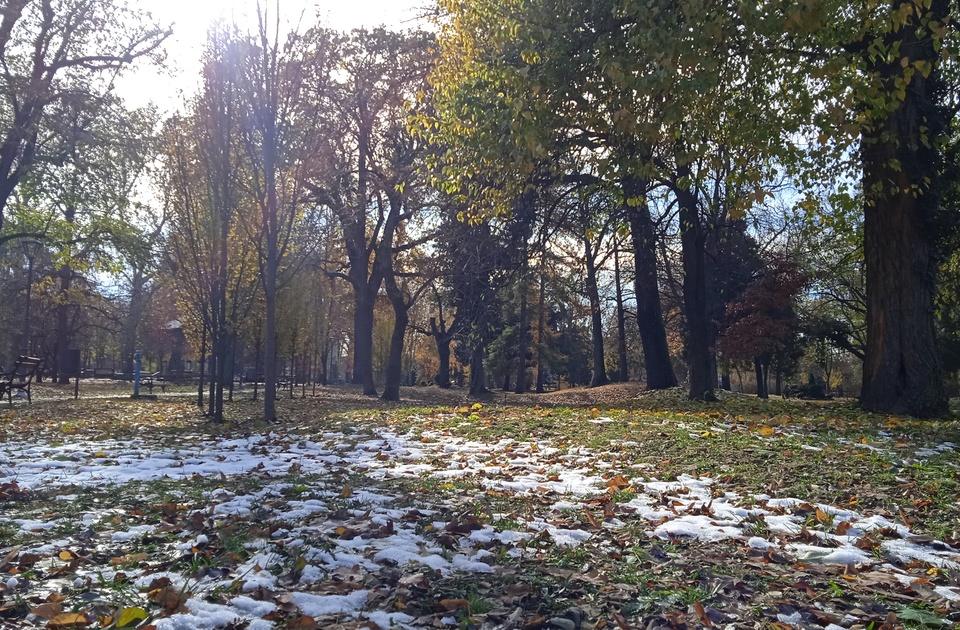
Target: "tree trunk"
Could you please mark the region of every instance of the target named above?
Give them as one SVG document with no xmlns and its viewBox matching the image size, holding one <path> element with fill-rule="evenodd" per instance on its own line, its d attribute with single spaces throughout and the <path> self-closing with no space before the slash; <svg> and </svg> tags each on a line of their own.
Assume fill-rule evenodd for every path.
<svg viewBox="0 0 960 630">
<path fill-rule="evenodd" d="M 623 210 L 630 224 L 635 266 L 635 290 L 637 306 L 637 321 L 643 349 L 646 375 L 646 385 L 648 389 L 663 389 L 677 386 L 677 381 L 673 369 L 666 336 L 657 277 L 656 241 L 652 222 L 646 200 L 646 184 L 636 177 L 626 177 L 623 184 L 625 200 Z"/>
<path fill-rule="evenodd" d="M 131 280 L 131 288 L 129 308 L 122 333 L 122 342 L 121 355 L 124 359 L 123 368 L 123 379 L 132 381 L 133 373 L 133 356 L 136 350 L 137 335 L 143 315 L 145 278 L 142 269 L 135 268 Z"/>
<path fill-rule="evenodd" d="M 198 395 L 197 402 L 201 412 L 204 407 L 204 388 L 205 370 L 207 343 L 207 337 L 208 327 L 204 321 L 206 317 L 201 317 L 201 325 L 202 331 L 200 349 L 200 361 L 199 366 Z"/>
<path fill-rule="evenodd" d="M 590 387 L 597 387 L 608 383 L 605 369 L 604 344 L 602 325 L 602 317 L 594 255 L 589 238 L 585 239 L 586 287 L 591 310 L 591 334 L 593 369 Z"/>
<path fill-rule="evenodd" d="M 529 346 L 529 317 L 527 300 L 526 273 L 526 263 L 524 261 L 519 283 L 520 295 L 520 304 L 517 369 L 516 384 L 514 392 L 518 394 L 522 394 L 526 392 L 527 354 Z"/>
<path fill-rule="evenodd" d="M 889 44 L 900 43 L 900 56 L 886 64 L 880 55 L 867 66 L 879 76 L 887 100 L 895 99 L 895 81 L 902 80 L 901 59 L 911 64 L 927 60 L 935 70 L 926 78 L 919 72 L 914 73 L 903 98 L 887 116 L 878 115 L 864 128 L 862 139 L 863 188 L 866 199 L 864 215 L 864 252 L 866 272 L 866 306 L 867 342 L 860 403 L 864 410 L 927 417 L 943 416 L 948 410 L 941 359 L 936 344 L 934 298 L 936 291 L 936 218 L 945 184 L 941 181 L 944 160 L 937 142 L 947 130 L 948 113 L 942 107 L 945 93 L 938 68 L 940 56 L 929 35 L 919 36 L 919 18 L 912 13 L 901 30 L 887 37 Z M 934 0 L 925 16 L 941 20 L 950 13 L 947 0 Z"/>
<path fill-rule="evenodd" d="M 471 360 L 470 385 L 469 390 L 471 396 L 478 396 L 489 391 L 485 385 L 485 374 L 483 364 L 484 353 L 482 347 L 476 347 L 472 349 Z"/>
<path fill-rule="evenodd" d="M 690 372 L 689 398 L 699 400 L 715 400 L 714 391 L 716 382 L 712 375 L 709 324 L 707 312 L 707 297 L 705 255 L 705 241 L 695 195 L 690 191 L 675 185 L 674 190 L 678 200 L 683 269 L 683 297 L 686 320 L 686 357 Z M 678 168 L 677 181 L 689 178 L 689 167 Z"/>
<path fill-rule="evenodd" d="M 754 363 L 757 386 L 757 397 L 763 399 L 768 399 L 768 393 L 766 383 L 765 373 L 762 362 L 760 357 L 754 357 Z"/>
<path fill-rule="evenodd" d="M 434 378 L 436 385 L 441 388 L 446 389 L 451 388 L 450 373 L 450 357 L 451 353 L 450 346 L 451 340 L 446 334 L 434 336 L 437 348 L 439 361 L 438 371 Z"/>
<path fill-rule="evenodd" d="M 268 185 L 268 194 L 267 211 L 271 216 L 264 218 L 267 228 L 265 237 L 266 243 L 266 256 L 263 282 L 265 306 L 264 345 L 264 394 L 263 419 L 270 422 L 276 421 L 277 376 L 276 359 L 277 328 L 276 324 L 278 257 L 277 211 L 276 184 L 271 181 Z M 272 172 L 272 165 L 268 172 Z"/>
<path fill-rule="evenodd" d="M 401 298 L 401 304 L 394 304 L 395 323 L 392 332 L 383 392 L 381 396 L 381 400 L 394 401 L 400 401 L 400 388 L 402 377 L 402 357 L 405 335 L 409 320 L 407 309 Z"/>
<path fill-rule="evenodd" d="M 629 382 L 629 374 L 625 327 L 625 314 L 620 274 L 619 255 L 619 243 L 614 251 L 614 267 L 615 293 L 617 316 L 618 365 L 618 382 Z"/>
<path fill-rule="evenodd" d="M 366 287 L 369 286 L 365 281 L 364 288 L 356 291 L 355 296 L 354 331 L 354 365 L 353 384 L 362 384 L 364 395 L 373 396 L 377 395 L 373 374 L 373 339 L 375 292 L 371 293 Z"/>
<path fill-rule="evenodd" d="M 69 319 L 69 293 L 72 283 L 73 271 L 67 263 L 59 268 L 58 273 L 60 280 L 59 303 L 56 309 L 57 320 L 56 339 L 56 351 L 54 355 L 55 365 L 54 374 L 56 382 L 60 384 L 69 384 L 69 375 L 61 374 L 60 358 L 68 347 L 70 342 Z"/>
<path fill-rule="evenodd" d="M 539 291 L 538 304 L 537 345 L 537 366 L 536 389 L 536 393 L 544 393 L 545 389 L 545 351 L 546 347 L 545 332 L 545 281 L 544 264 L 541 256 Z"/>
</svg>

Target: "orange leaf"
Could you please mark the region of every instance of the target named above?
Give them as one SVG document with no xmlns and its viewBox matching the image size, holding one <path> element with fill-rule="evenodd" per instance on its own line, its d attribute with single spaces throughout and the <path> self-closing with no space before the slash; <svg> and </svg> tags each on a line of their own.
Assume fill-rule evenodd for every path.
<svg viewBox="0 0 960 630">
<path fill-rule="evenodd" d="M 444 599 L 439 602 L 440 607 L 447 611 L 463 610 L 469 612 L 469 602 L 465 599 Z"/>
<path fill-rule="evenodd" d="M 695 601 L 693 605 L 696 613 L 702 624 L 707 627 L 712 627 L 713 624 L 707 615 L 703 606 L 701 602 Z"/>
<path fill-rule="evenodd" d="M 616 491 L 621 489 L 630 485 L 630 482 L 623 475 L 619 475 L 612 478 L 606 482 L 606 486 L 612 491 Z"/>
<path fill-rule="evenodd" d="M 590 512 L 589 510 L 585 508 L 584 512 L 591 527 L 594 528 L 599 528 L 600 526 L 598 522 Z"/>
<path fill-rule="evenodd" d="M 31 610 L 31 614 L 44 619 L 53 619 L 62 613 L 62 605 L 57 602 L 51 602 L 42 604 Z"/>
<path fill-rule="evenodd" d="M 52 618 L 48 623 L 47 628 L 54 630 L 66 630 L 87 627 L 90 623 L 83 614 L 76 613 L 63 613 Z"/>
</svg>

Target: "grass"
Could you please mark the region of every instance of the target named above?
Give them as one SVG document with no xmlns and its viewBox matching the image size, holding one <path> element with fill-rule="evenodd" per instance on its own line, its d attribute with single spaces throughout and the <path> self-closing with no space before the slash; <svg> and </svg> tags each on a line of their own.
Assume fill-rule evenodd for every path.
<svg viewBox="0 0 960 630">
<path fill-rule="evenodd" d="M 514 545 L 488 544 L 499 572 L 479 575 L 440 574 L 423 567 L 396 567 L 399 576 L 424 571 L 429 587 L 410 586 L 404 609 L 428 617 L 442 598 L 468 602 L 457 615 L 461 627 L 482 626 L 485 618 L 523 608 L 527 621 L 580 609 L 616 628 L 616 613 L 639 627 L 662 615 L 687 614 L 698 605 L 718 607 L 733 621 L 768 622 L 777 596 L 801 603 L 795 584 L 809 584 L 810 592 L 852 610 L 869 593 L 841 568 L 811 565 L 800 569 L 772 553 L 766 556 L 735 540 L 707 544 L 687 539 L 651 540 L 649 522 L 631 517 L 629 507 L 645 481 L 710 476 L 715 499 L 734 492 L 748 508 L 754 496 L 794 497 L 811 504 L 798 509 L 809 532 L 835 532 L 841 521 L 830 512 L 816 512 L 816 503 L 884 516 L 919 533 L 956 544 L 960 514 L 957 449 L 917 454 L 959 440 L 957 422 L 927 422 L 865 414 L 846 404 L 819 404 L 730 396 L 718 404 L 702 404 L 666 392 L 606 405 L 571 406 L 474 404 L 362 406 L 352 400 L 344 411 L 328 401 L 281 400 L 281 413 L 291 419 L 279 428 L 255 421 L 256 405 L 242 401 L 228 406 L 229 423 L 218 427 L 207 423 L 184 401 L 172 396 L 157 403 L 116 399 L 42 402 L 7 413 L 6 438 L 69 443 L 80 438 L 139 439 L 170 450 L 183 443 L 269 431 L 290 432 L 292 439 L 321 441 L 324 433 L 339 432 L 351 448 L 385 428 L 427 448 L 463 440 L 504 445 L 478 456 L 478 462 L 458 477 L 404 476 L 374 482 L 358 470 L 336 470 L 327 475 L 292 473 L 167 479 L 109 487 L 39 490 L 20 500 L 2 502 L 0 549 L 58 538 L 94 546 L 102 563 L 144 552 L 148 559 L 116 563 L 111 570 L 171 570 L 197 584 L 213 571 L 235 571 L 261 547 L 275 551 L 279 561 L 263 569 L 276 573 L 285 588 L 295 588 L 309 561 L 300 548 L 277 544 L 274 532 L 291 529 L 312 548 L 334 552 L 336 532 L 328 523 L 340 524 L 348 536 L 385 536 L 363 519 L 377 506 L 356 496 L 359 489 L 407 498 L 402 512 L 413 530 L 442 547 L 448 561 L 458 553 L 460 537 L 447 541 L 435 522 L 464 521 L 468 516 L 498 532 L 523 530 L 535 517 L 565 528 L 590 530 L 592 538 L 580 547 L 560 548 L 545 534 Z M 614 483 L 606 497 L 621 524 L 606 523 L 600 502 L 563 511 L 552 508 L 563 495 L 542 489 L 527 496 L 484 486 L 491 479 L 479 467 L 494 465 L 519 478 L 531 472 L 522 464 L 533 449 L 545 463 L 538 473 L 549 479 L 577 466 L 606 480 L 620 474 L 632 487 Z M 208 509 L 216 493 L 251 494 L 267 490 L 259 517 L 214 517 Z M 113 606 L 151 606 L 142 591 L 123 581 L 107 580 L 101 589 Z M 326 512 L 293 522 L 280 519 L 269 510 L 309 499 L 326 501 Z M 936 619 L 957 621 L 954 608 L 904 607 L 902 622 L 917 628 Z M 6 518 L 50 518 L 53 504 L 59 520 L 52 531 L 23 532 Z M 175 548 L 195 535 L 190 518 L 201 518 L 211 542 L 198 552 Z M 743 534 L 776 541 L 778 536 L 763 517 L 748 517 Z M 129 542 L 112 541 L 111 533 L 147 523 L 158 529 Z M 365 588 L 396 590 L 396 577 L 370 575 Z M 950 568 L 933 575 L 916 566 L 917 573 L 940 585 L 957 579 Z M 442 450 L 423 461 L 444 470 L 451 463 Z M 231 589 L 221 585 L 206 595 L 218 602 L 231 597 Z M 879 555 L 886 534 L 863 540 Z M 76 494 L 72 501 L 54 501 L 55 495 Z M 98 512 L 103 515 L 88 523 L 82 515 Z M 884 607 L 898 606 L 895 590 Z M 432 511 L 418 515 L 413 506 L 427 506 Z M 319 584 L 330 586 L 334 577 L 326 575 Z"/>
</svg>

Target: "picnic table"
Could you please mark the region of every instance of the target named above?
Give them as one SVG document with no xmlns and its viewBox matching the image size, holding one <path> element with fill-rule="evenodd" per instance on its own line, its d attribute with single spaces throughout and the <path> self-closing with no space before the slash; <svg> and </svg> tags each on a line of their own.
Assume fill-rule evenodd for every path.
<svg viewBox="0 0 960 630">
<path fill-rule="evenodd" d="M 22 392 L 26 395 L 28 402 L 32 404 L 31 391 L 31 386 L 34 379 L 39 373 L 43 362 L 41 358 L 25 356 L 20 356 L 12 369 L 0 374 L 0 401 L 5 394 L 12 407 L 13 391 Z"/>
</svg>

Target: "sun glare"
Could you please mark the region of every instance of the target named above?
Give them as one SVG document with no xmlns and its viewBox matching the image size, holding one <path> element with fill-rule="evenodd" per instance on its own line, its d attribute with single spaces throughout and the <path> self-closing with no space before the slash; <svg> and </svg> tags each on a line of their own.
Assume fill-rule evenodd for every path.
<svg viewBox="0 0 960 630">
<path fill-rule="evenodd" d="M 172 34 L 166 43 L 166 69 L 160 69 L 144 65 L 118 80 L 118 92 L 133 106 L 144 106 L 152 102 L 168 113 L 179 109 L 185 97 L 193 92 L 199 79 L 200 59 L 209 27 L 218 20 L 235 22 L 243 29 L 256 29 L 257 0 L 138 0 L 138 6 L 150 12 L 159 23 L 172 25 Z M 259 3 L 270 13 L 279 13 L 280 21 L 290 29 L 298 26 L 303 30 L 315 24 L 323 24 L 339 30 L 384 26 L 398 30 L 425 26 L 417 17 L 429 0 L 357 0 L 353 2 L 342 2 L 303 0 L 268 0 Z"/>
</svg>

